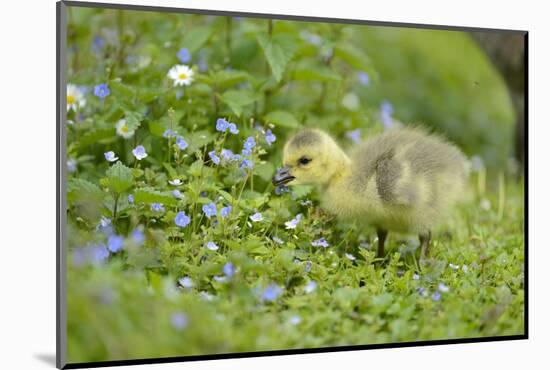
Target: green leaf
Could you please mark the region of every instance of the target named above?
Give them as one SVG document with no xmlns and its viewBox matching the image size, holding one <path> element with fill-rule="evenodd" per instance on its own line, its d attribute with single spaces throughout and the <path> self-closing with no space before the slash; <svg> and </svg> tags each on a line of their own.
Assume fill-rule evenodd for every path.
<svg viewBox="0 0 550 370">
<path fill-rule="evenodd" d="M 77 178 L 72 178 L 68 180 L 67 198 L 70 202 L 83 200 L 86 201 L 101 201 L 105 193 L 95 184 L 83 179 Z"/>
<path fill-rule="evenodd" d="M 222 70 L 212 74 L 212 79 L 214 83 L 219 89 L 223 90 L 230 87 L 248 80 L 251 76 L 249 74 L 243 71 L 232 71 Z"/>
<path fill-rule="evenodd" d="M 294 115 L 288 112 L 279 110 L 277 111 L 273 111 L 267 114 L 263 119 L 268 123 L 272 123 L 280 127 L 293 128 L 297 128 L 301 127 L 300 122 L 296 119 Z"/>
<path fill-rule="evenodd" d="M 368 55 L 361 50 L 357 48 L 353 45 L 348 43 L 340 43 L 335 46 L 334 51 L 334 56 L 341 59 L 345 61 L 353 67 L 360 70 L 367 72 L 369 76 L 376 77 L 377 74 Z"/>
<path fill-rule="evenodd" d="M 287 65 L 294 55 L 297 49 L 296 44 L 291 36 L 284 34 L 279 34 L 271 36 L 264 33 L 257 36 L 258 41 L 264 52 L 264 54 L 269 64 L 277 82 L 279 82 L 282 78 Z"/>
<path fill-rule="evenodd" d="M 206 130 L 200 130 L 185 136 L 185 140 L 188 142 L 189 146 L 187 150 L 190 154 L 198 150 L 212 142 L 215 138 L 213 134 Z"/>
<path fill-rule="evenodd" d="M 169 192 L 162 192 L 155 190 L 151 188 L 141 188 L 134 191 L 134 198 L 135 202 L 140 203 L 145 203 L 149 204 L 154 203 L 160 203 L 166 205 L 178 205 L 178 200 Z"/>
<path fill-rule="evenodd" d="M 131 131 L 136 131 L 134 130 L 138 129 L 141 124 L 141 121 L 142 117 L 141 113 L 133 111 L 125 111 L 125 115 L 124 115 L 126 122 L 128 126 Z"/>
<path fill-rule="evenodd" d="M 233 204 L 233 200 L 234 200 L 232 196 L 227 192 L 223 190 L 218 190 L 218 192 L 229 204 Z"/>
<path fill-rule="evenodd" d="M 113 135 L 115 132 L 115 127 L 109 128 L 97 129 L 90 131 L 86 133 L 80 137 L 76 144 L 79 150 L 81 150 L 89 146 L 97 143 L 102 140 L 107 139 L 112 139 Z"/>
<path fill-rule="evenodd" d="M 302 63 L 294 69 L 292 73 L 292 77 L 294 80 L 305 81 L 310 81 L 329 82 L 338 81 L 341 79 L 339 75 L 330 69 L 329 67 L 312 63 Z"/>
<path fill-rule="evenodd" d="M 109 83 L 109 87 L 111 91 L 111 94 L 115 96 L 120 96 L 129 98 L 133 98 L 135 96 L 136 92 L 133 88 L 123 83 L 118 79 L 114 79 L 116 80 L 111 80 Z"/>
<path fill-rule="evenodd" d="M 207 42 L 210 37 L 212 32 L 212 28 L 207 26 L 202 27 L 193 28 L 186 32 L 181 43 L 182 47 L 186 48 L 192 53 L 198 50 Z"/>
<path fill-rule="evenodd" d="M 220 97 L 221 100 L 230 107 L 233 112 L 238 116 L 241 116 L 243 108 L 253 103 L 258 98 L 252 91 L 248 90 L 230 90 L 223 93 Z"/>
<path fill-rule="evenodd" d="M 309 185 L 297 185 L 292 187 L 292 191 L 296 198 L 301 198 L 306 196 L 312 192 L 314 188 L 313 186 Z"/>
<path fill-rule="evenodd" d="M 254 172 L 257 175 L 265 181 L 270 181 L 275 171 L 275 166 L 270 162 L 266 162 L 260 164 L 255 167 Z"/>
<path fill-rule="evenodd" d="M 125 191 L 130 188 L 133 184 L 133 177 L 132 170 L 124 165 L 119 161 L 118 161 L 108 169 L 106 173 L 108 180 L 109 188 L 117 193 L 121 193 Z"/>
</svg>

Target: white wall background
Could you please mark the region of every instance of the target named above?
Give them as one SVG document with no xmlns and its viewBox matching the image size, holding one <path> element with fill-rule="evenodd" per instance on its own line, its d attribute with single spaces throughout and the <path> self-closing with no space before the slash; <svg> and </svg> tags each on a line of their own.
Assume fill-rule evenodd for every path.
<svg viewBox="0 0 550 370">
<path fill-rule="evenodd" d="M 0 307 L 1 369 L 19 369 L 53 368 L 55 352 L 55 69 L 55 0 L 12 0 L 2 2 L 0 29 L 0 210 Z M 499 28 L 526 29 L 530 31 L 529 65 L 530 153 L 530 197 L 529 226 L 530 340 L 522 341 L 334 353 L 141 366 L 132 369 L 221 369 L 342 368 L 357 369 L 374 368 L 441 369 L 494 368 L 502 369 L 541 368 L 548 365 L 548 344 L 550 339 L 549 268 L 550 261 L 548 223 L 550 124 L 548 117 L 550 51 L 548 14 L 543 1 L 467 0 L 454 1 L 426 0 L 332 1 L 300 0 L 253 1 L 249 0 L 125 0 L 136 4 L 359 19 Z M 117 4 L 125 1 L 110 0 Z"/>
</svg>

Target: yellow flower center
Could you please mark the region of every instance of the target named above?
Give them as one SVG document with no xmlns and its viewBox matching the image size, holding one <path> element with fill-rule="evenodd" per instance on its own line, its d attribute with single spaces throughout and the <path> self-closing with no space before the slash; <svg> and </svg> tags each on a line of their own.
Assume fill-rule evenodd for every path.
<svg viewBox="0 0 550 370">
<path fill-rule="evenodd" d="M 183 73 L 182 73 L 179 75 L 179 79 L 183 79 L 182 80 L 187 78 L 188 77 L 187 74 Z"/>
<path fill-rule="evenodd" d="M 76 99 L 75 98 L 73 95 L 67 95 L 67 104 L 72 105 L 70 104 L 74 104 Z"/>
<path fill-rule="evenodd" d="M 129 131 L 129 127 L 127 125 L 123 125 L 121 128 L 121 131 L 124 133 L 128 133 Z"/>
</svg>

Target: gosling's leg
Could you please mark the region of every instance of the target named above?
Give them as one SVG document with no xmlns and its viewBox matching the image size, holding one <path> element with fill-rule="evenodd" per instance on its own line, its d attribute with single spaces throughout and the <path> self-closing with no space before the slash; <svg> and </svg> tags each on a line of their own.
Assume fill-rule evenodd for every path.
<svg viewBox="0 0 550 370">
<path fill-rule="evenodd" d="M 382 258 L 384 257 L 384 247 L 388 232 L 389 231 L 378 228 L 377 230 L 378 244 L 377 257 Z"/>
<path fill-rule="evenodd" d="M 419 238 L 421 250 L 421 261 L 424 261 L 425 257 L 428 255 L 429 251 L 430 244 L 431 238 L 431 231 L 427 231 L 426 233 L 421 233 L 419 234 Z"/>
</svg>

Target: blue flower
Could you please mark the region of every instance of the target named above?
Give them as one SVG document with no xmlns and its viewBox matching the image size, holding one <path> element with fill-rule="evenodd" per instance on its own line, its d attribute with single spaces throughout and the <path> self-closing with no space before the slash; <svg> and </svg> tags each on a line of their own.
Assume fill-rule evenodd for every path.
<svg viewBox="0 0 550 370">
<path fill-rule="evenodd" d="M 188 147 L 188 143 L 185 141 L 183 137 L 179 136 L 178 136 L 176 140 L 176 144 L 177 146 L 180 150 L 184 150 Z"/>
<path fill-rule="evenodd" d="M 312 241 L 311 245 L 315 247 L 322 247 L 326 248 L 330 246 L 329 244 L 324 237 L 317 240 L 313 241 Z"/>
<path fill-rule="evenodd" d="M 309 273 L 311 270 L 312 266 L 312 262 L 308 260 L 307 262 L 306 260 L 305 270 L 304 268 L 305 272 Z"/>
<path fill-rule="evenodd" d="M 244 156 L 250 156 L 252 153 L 253 152 L 249 149 L 243 148 L 242 152 L 240 153 Z"/>
<path fill-rule="evenodd" d="M 432 300 L 437 301 L 439 301 L 441 298 L 441 293 L 438 291 L 437 291 L 432 294 Z"/>
<path fill-rule="evenodd" d="M 219 118 L 216 122 L 216 130 L 220 132 L 226 132 L 229 127 L 229 122 L 228 122 L 223 118 Z"/>
<path fill-rule="evenodd" d="M 181 63 L 188 63 L 191 59 L 191 54 L 187 48 L 183 48 L 178 51 L 177 56 Z"/>
<path fill-rule="evenodd" d="M 272 239 L 274 242 L 280 245 L 284 244 L 284 241 L 278 237 L 277 236 L 273 236 Z"/>
<path fill-rule="evenodd" d="M 256 143 L 254 137 L 250 136 L 245 140 L 245 141 L 243 145 L 244 148 L 250 150 L 256 146 Z"/>
<path fill-rule="evenodd" d="M 276 141 L 276 137 L 272 132 L 272 131 L 268 129 L 265 134 L 265 139 L 267 143 L 267 144 L 271 146 L 272 143 Z"/>
<path fill-rule="evenodd" d="M 254 222 L 259 222 L 263 220 L 263 217 L 261 213 L 257 212 L 256 213 L 250 216 L 250 219 Z"/>
<path fill-rule="evenodd" d="M 235 274 L 236 270 L 234 265 L 230 262 L 227 262 L 223 267 L 223 272 L 226 276 L 230 278 L 231 277 Z"/>
<path fill-rule="evenodd" d="M 182 183 L 181 179 L 175 179 L 171 180 L 168 180 L 168 183 L 173 186 L 178 186 L 182 184 Z"/>
<path fill-rule="evenodd" d="M 420 278 L 420 276 L 419 275 L 415 273 L 415 275 L 414 273 L 412 277 L 413 279 L 414 280 L 419 280 Z"/>
<path fill-rule="evenodd" d="M 180 227 L 185 227 L 190 223 L 190 219 L 183 211 L 179 211 L 181 212 L 178 212 L 175 218 L 175 224 Z"/>
<path fill-rule="evenodd" d="M 101 265 L 106 262 L 110 254 L 106 246 L 102 244 L 98 244 L 96 245 L 91 245 L 75 249 L 72 254 L 72 261 L 75 266 L 81 266 L 85 264 Z"/>
<path fill-rule="evenodd" d="M 446 285 L 444 283 L 440 283 L 438 286 L 438 290 L 443 293 L 449 292 L 450 288 Z"/>
<path fill-rule="evenodd" d="M 202 209 L 207 218 L 209 218 L 216 215 L 217 211 L 215 203 L 210 203 L 202 206 Z"/>
<path fill-rule="evenodd" d="M 216 155 L 215 151 L 210 151 L 208 154 L 213 163 L 217 165 L 218 164 L 220 163 L 220 158 Z"/>
<path fill-rule="evenodd" d="M 97 35 L 93 38 L 92 45 L 92 49 L 95 53 L 99 54 L 101 52 L 105 45 L 105 39 L 102 37 L 98 35 Z"/>
<path fill-rule="evenodd" d="M 231 205 L 226 207 L 223 207 L 220 211 L 220 213 L 221 217 L 225 218 L 226 217 L 231 213 L 232 209 Z"/>
<path fill-rule="evenodd" d="M 177 189 L 176 189 L 172 191 L 172 193 L 174 197 L 179 199 L 183 198 L 183 196 L 179 190 Z"/>
<path fill-rule="evenodd" d="M 103 83 L 103 84 L 96 85 L 94 88 L 94 95 L 95 95 L 101 99 L 103 99 L 109 95 L 110 93 L 110 91 L 107 84 Z"/>
<path fill-rule="evenodd" d="M 242 169 L 250 168 L 251 170 L 253 167 L 253 162 L 251 160 L 244 158 L 246 159 L 243 159 L 239 167 Z"/>
<path fill-rule="evenodd" d="M 178 282 L 181 286 L 185 288 L 190 289 L 193 287 L 194 287 L 194 283 L 192 279 L 187 276 L 186 277 L 180 278 L 178 281 Z"/>
<path fill-rule="evenodd" d="M 228 128 L 231 134 L 237 134 L 239 133 L 239 129 L 238 131 L 236 124 L 232 123 L 229 123 L 228 126 Z"/>
<path fill-rule="evenodd" d="M 365 72 L 359 72 L 357 76 L 359 83 L 365 86 L 368 86 L 370 82 L 370 78 L 368 74 Z"/>
<path fill-rule="evenodd" d="M 229 161 L 233 160 L 234 154 L 231 150 L 227 149 L 222 149 L 221 152 L 221 156 L 224 160 Z"/>
<path fill-rule="evenodd" d="M 143 245 L 143 244 L 145 240 L 145 236 L 142 230 L 135 228 L 130 235 L 134 243 L 138 245 L 139 246 Z"/>
<path fill-rule="evenodd" d="M 188 319 L 188 318 L 184 313 L 180 312 L 176 312 L 171 315 L 170 321 L 172 326 L 175 330 L 180 331 L 184 330 L 188 325 L 189 320 Z"/>
<path fill-rule="evenodd" d="M 275 192 L 277 195 L 281 195 L 290 191 L 289 187 L 283 184 L 284 185 L 279 185 L 275 188 Z"/>
<path fill-rule="evenodd" d="M 93 246 L 92 246 L 90 250 L 91 254 L 90 255 L 90 261 L 91 263 L 96 265 L 103 264 L 108 258 L 110 254 L 109 251 L 105 245 L 101 244 Z"/>
<path fill-rule="evenodd" d="M 211 241 L 210 241 L 206 244 L 206 248 L 210 250 L 215 251 L 219 249 L 219 246 L 215 243 Z"/>
<path fill-rule="evenodd" d="M 113 151 L 109 151 L 104 153 L 105 159 L 110 162 L 113 162 L 119 159 Z"/>
<path fill-rule="evenodd" d="M 223 283 L 227 281 L 227 277 L 225 276 L 214 276 L 213 278 L 216 282 Z"/>
<path fill-rule="evenodd" d="M 279 286 L 275 284 L 270 284 L 272 285 L 267 286 L 265 290 L 263 291 L 262 296 L 262 300 L 271 302 L 275 300 L 282 294 L 282 290 Z"/>
<path fill-rule="evenodd" d="M 355 261 L 356 259 L 357 258 L 353 255 L 348 253 L 345 253 L 345 257 L 352 261 Z"/>
<path fill-rule="evenodd" d="M 110 252 L 115 253 L 119 251 L 123 248 L 124 240 L 125 239 L 121 236 L 116 235 L 112 235 L 108 237 L 107 246 Z"/>
<path fill-rule="evenodd" d="M 151 210 L 157 212 L 161 212 L 165 211 L 163 204 L 159 203 L 152 203 L 151 206 Z"/>
<path fill-rule="evenodd" d="M 202 72 L 204 72 L 208 70 L 208 64 L 205 58 L 201 58 L 198 63 L 199 70 Z"/>
<path fill-rule="evenodd" d="M 131 194 L 129 194 L 127 198 L 129 203 L 132 204 L 134 203 L 134 196 Z"/>
<path fill-rule="evenodd" d="M 104 229 L 110 227 L 112 222 L 111 219 L 107 218 L 102 216 L 98 225 L 98 229 Z"/>
<path fill-rule="evenodd" d="M 295 315 L 291 317 L 289 321 L 292 325 L 297 325 L 301 323 L 301 317 L 297 315 Z"/>
<path fill-rule="evenodd" d="M 389 115 L 392 115 L 394 110 L 393 107 L 393 105 L 387 100 L 383 100 L 385 101 L 382 101 L 380 109 L 382 113 L 385 113 Z"/>
<path fill-rule="evenodd" d="M 67 171 L 71 173 L 76 172 L 77 168 L 77 163 L 76 159 L 72 158 L 69 158 L 67 161 Z"/>
<path fill-rule="evenodd" d="M 141 160 L 147 157 L 148 155 L 146 152 L 145 148 L 141 145 L 140 145 L 131 151 L 137 160 Z"/>
<path fill-rule="evenodd" d="M 298 214 L 295 218 L 289 221 L 285 222 L 286 229 L 295 229 L 302 218 L 303 217 L 302 214 Z"/>
<path fill-rule="evenodd" d="M 307 294 L 311 293 L 315 291 L 317 287 L 317 283 L 314 281 L 309 281 L 304 288 L 304 292 Z"/>
<path fill-rule="evenodd" d="M 346 132 L 346 137 L 350 138 L 353 142 L 358 143 L 361 141 L 361 130 L 359 129 L 355 129 L 357 130 L 354 130 Z"/>
<path fill-rule="evenodd" d="M 170 129 L 166 129 L 163 134 L 163 137 L 166 138 L 172 137 L 177 135 L 177 132 Z"/>
<path fill-rule="evenodd" d="M 386 129 L 392 128 L 394 126 L 394 122 L 392 117 L 393 111 L 393 107 L 391 103 L 386 100 L 381 103 L 380 111 L 381 109 L 381 120 L 384 127 Z"/>
</svg>

